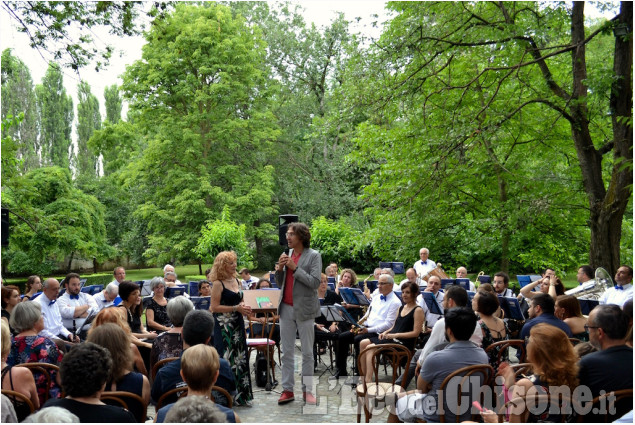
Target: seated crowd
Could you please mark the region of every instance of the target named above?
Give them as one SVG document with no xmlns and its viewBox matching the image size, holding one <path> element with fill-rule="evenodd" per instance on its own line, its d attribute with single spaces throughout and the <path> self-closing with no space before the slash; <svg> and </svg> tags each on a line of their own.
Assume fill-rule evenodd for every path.
<svg viewBox="0 0 635 425">
<path fill-rule="evenodd" d="M 546 269 L 541 278 L 522 287 L 516 295 L 505 272 L 494 273 L 491 284 L 478 282 L 442 287 L 442 279 L 426 248 L 421 248 L 421 260 L 405 271 L 406 279 L 396 284 L 393 269 L 378 269 L 362 283 L 352 269 L 339 270 L 334 262 L 326 267 L 316 292 L 324 314 L 314 320 L 314 362 L 331 346 L 335 357 L 331 379 L 357 388 L 358 398 L 382 379 L 374 362 L 385 347 L 408 354 L 409 361 L 400 363 L 392 381 L 395 398 L 388 417 L 389 422 L 481 420 L 487 422 L 517 422 L 560 421 L 565 413 L 546 411 L 536 413 L 514 402 L 508 406 L 504 402 L 536 395 L 550 396 L 553 388 L 589 388 L 590 400 L 611 391 L 629 390 L 632 401 L 632 267 L 620 266 L 615 277 L 615 286 L 598 295 L 599 303 L 584 316 L 579 298 L 565 293 L 564 285 L 552 269 Z M 157 406 L 155 422 L 241 422 L 232 406 L 250 406 L 253 399 L 246 336 L 269 336 L 280 350 L 279 316 L 254 312 L 244 303 L 243 292 L 271 288 L 273 280 L 253 278 L 245 267 L 237 275 L 235 253 L 221 253 L 197 287 L 199 297 L 210 297 L 209 310 L 197 310 L 189 296 L 166 297 L 166 289 L 181 285 L 172 265 L 165 266 L 163 277 L 154 277 L 149 283 L 151 294 L 143 298 L 138 284 L 125 279 L 125 268 L 116 267 L 113 281 L 93 296 L 81 291 L 80 275 L 70 272 L 63 281 L 63 295 L 58 280 L 29 276 L 23 298 L 16 286 L 2 286 L 2 383 L 3 421 L 56 421 L 68 418 L 86 422 L 144 422 L 149 404 Z M 476 388 L 490 387 L 494 398 L 485 401 L 477 390 L 469 398 L 484 404 L 460 409 L 461 402 L 444 392 L 450 376 L 476 368 Z M 581 266 L 577 277 L 581 288 L 591 284 L 595 272 L 588 266 Z M 368 303 L 345 303 L 346 288 L 359 288 Z M 526 320 L 506 316 L 506 303 L 514 302 Z M 579 415 L 586 421 L 605 421 L 594 412 Z M 466 280 L 468 270 L 459 266 L 455 277 Z M 609 417 L 616 419 L 633 408 L 620 408 Z M 118 402 L 116 397 L 124 397 L 126 409 Z M 333 321 L 333 310 L 342 317 Z M 5 405 L 11 412 L 5 417 Z"/>
</svg>

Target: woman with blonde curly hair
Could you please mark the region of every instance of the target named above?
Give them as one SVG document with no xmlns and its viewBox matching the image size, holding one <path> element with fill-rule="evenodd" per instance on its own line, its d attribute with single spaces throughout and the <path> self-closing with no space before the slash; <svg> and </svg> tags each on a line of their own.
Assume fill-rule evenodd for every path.
<svg viewBox="0 0 635 425">
<path fill-rule="evenodd" d="M 342 287 L 357 287 L 357 276 L 355 272 L 351 269 L 347 268 L 347 269 L 342 270 L 340 280 L 335 290 L 336 294 L 341 295 L 339 289 Z M 350 312 L 353 317 L 357 320 L 361 317 L 362 310 L 360 305 L 350 304 L 344 302 L 340 303 Z"/>
<path fill-rule="evenodd" d="M 527 344 L 527 357 L 532 366 L 533 374 L 515 382 L 515 372 L 505 363 L 501 364 L 498 374 L 505 378 L 505 386 L 511 394 L 510 399 L 538 394 L 550 394 L 550 389 L 565 386 L 573 391 L 578 385 L 578 358 L 566 334 L 561 330 L 548 324 L 538 324 L 531 329 Z M 548 404 L 545 404 L 543 412 L 531 411 L 532 417 L 523 402 L 511 408 L 511 414 L 509 422 L 561 422 L 559 414 L 550 414 Z M 488 411 L 484 416 L 486 420 L 492 417 Z"/>
<path fill-rule="evenodd" d="M 250 405 L 253 398 L 247 352 L 246 337 L 243 315 L 251 316 L 251 308 L 243 303 L 243 297 L 242 286 L 236 276 L 237 256 L 233 251 L 222 251 L 215 259 L 209 276 L 212 283 L 211 301 L 210 305 L 215 319 L 214 340 L 214 345 L 219 355 L 229 361 L 233 373 L 237 391 L 234 401 L 239 405 Z"/>
<path fill-rule="evenodd" d="M 93 331 L 100 326 L 107 323 L 111 323 L 116 325 L 122 329 L 128 336 L 134 360 L 134 365 L 137 371 L 147 376 L 147 369 L 137 346 L 147 347 L 151 348 L 152 346 L 148 343 L 142 341 L 135 337 L 132 333 L 122 310 L 117 308 L 110 307 L 101 310 L 97 315 L 91 324 L 91 328 L 88 332 L 89 337 Z"/>
</svg>

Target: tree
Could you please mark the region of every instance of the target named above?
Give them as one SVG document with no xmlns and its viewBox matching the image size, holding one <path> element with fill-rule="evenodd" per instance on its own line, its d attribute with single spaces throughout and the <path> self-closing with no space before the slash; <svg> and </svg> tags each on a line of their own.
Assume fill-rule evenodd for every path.
<svg viewBox="0 0 635 425">
<path fill-rule="evenodd" d="M 37 104 L 41 124 L 40 141 L 42 149 L 42 163 L 48 165 L 52 164 L 64 168 L 69 168 L 70 158 L 69 148 L 71 144 L 71 136 L 73 116 L 73 105 L 72 98 L 67 95 L 63 83 L 63 77 L 60 67 L 54 63 L 50 63 L 41 84 L 36 86 Z"/>
<path fill-rule="evenodd" d="M 111 123 L 116 124 L 121 120 L 122 104 L 122 100 L 119 94 L 119 89 L 117 85 L 113 83 L 113 85 L 105 87 L 104 91 L 104 95 L 106 111 L 106 120 Z"/>
<path fill-rule="evenodd" d="M 90 87 L 87 82 L 81 81 L 78 87 L 78 101 L 77 112 L 78 116 L 77 131 L 77 144 L 78 148 L 77 155 L 78 174 L 91 177 L 96 177 L 99 175 L 98 164 L 98 156 L 94 154 L 88 146 L 88 142 L 94 131 L 100 129 L 101 125 L 101 118 L 99 110 L 99 101 L 91 92 Z"/>
<path fill-rule="evenodd" d="M 147 143 L 139 159 L 122 173 L 128 187 L 137 186 L 141 192 L 140 206 L 134 214 L 148 223 L 148 248 L 144 254 L 151 262 L 186 261 L 196 258 L 194 251 L 202 224 L 219 217 L 224 206 L 228 204 L 236 220 L 247 225 L 247 233 L 253 233 L 253 224 L 261 215 L 260 205 L 270 205 L 273 193 L 271 187 L 273 167 L 261 167 L 271 153 L 271 142 L 277 135 L 275 120 L 269 109 L 268 74 L 264 64 L 265 47 L 256 28 L 247 28 L 242 18 L 233 18 L 228 8 L 214 4 L 197 7 L 179 4 L 173 14 L 155 23 L 147 36 L 148 43 L 144 46 L 142 59 L 130 66 L 124 76 L 123 92 L 136 116 L 134 124 Z M 251 202 L 244 207 L 239 207 L 238 201 L 243 199 Z M 243 216 L 241 212 L 249 209 L 249 216 Z"/>
<path fill-rule="evenodd" d="M 543 6 L 537 3 L 390 3 L 390 7 L 399 13 L 386 28 L 372 55 L 358 59 L 360 65 L 351 69 L 356 102 L 373 109 L 372 117 L 359 129 L 357 158 L 376 160 L 381 164 L 366 192 L 368 201 L 378 203 L 374 218 L 380 233 L 390 218 L 380 210 L 388 208 L 396 229 L 407 235 L 426 233 L 426 240 L 433 240 L 449 252 L 459 239 L 464 244 L 477 237 L 479 249 L 496 258 L 504 270 L 514 261 L 534 268 L 537 262 L 515 255 L 535 248 L 543 266 L 559 260 L 568 266 L 581 260 L 575 251 L 581 241 L 590 241 L 590 263 L 614 270 L 619 264 L 621 226 L 625 211 L 631 199 L 632 137 L 630 126 L 631 102 L 632 43 L 630 35 L 615 38 L 615 47 L 607 49 L 608 30 L 632 19 L 632 5 L 625 2 L 616 19 L 599 24 L 585 33 L 583 2 L 575 2 L 572 11 L 560 5 Z M 610 51 L 615 63 L 613 71 L 606 66 L 606 51 Z M 586 208 L 590 233 L 581 214 Z M 409 164 L 407 174 L 398 170 L 405 164 Z M 590 57 L 585 52 L 599 52 Z"/>
<path fill-rule="evenodd" d="M 137 35 L 144 29 L 143 25 L 137 27 L 135 22 L 141 14 L 151 18 L 160 17 L 169 9 L 170 2 L 153 2 L 151 8 L 146 8 L 146 4 L 137 1 L 87 2 L 78 1 L 58 2 L 39 1 L 35 2 L 4 1 L 1 8 L 18 24 L 18 29 L 29 37 L 31 47 L 37 49 L 43 57 L 45 52 L 51 55 L 53 60 L 76 71 L 96 59 L 95 69 L 99 70 L 106 65 L 114 50 L 113 46 L 98 47 L 93 38 L 94 29 L 101 26 L 108 26 L 110 33 L 121 37 Z"/>
<path fill-rule="evenodd" d="M 23 176 L 14 178 L 11 185 L 4 188 L 2 200 L 3 204 L 22 219 L 13 221 L 12 230 L 8 249 L 3 249 L 3 263 L 8 261 L 8 271 L 17 273 L 48 274 L 54 269 L 56 263 L 69 256 L 68 268 L 75 256 L 105 258 L 111 255 L 112 251 L 105 241 L 104 207 L 95 197 L 85 194 L 72 186 L 70 171 L 59 167 L 44 167 L 30 171 Z"/>
<path fill-rule="evenodd" d="M 231 220 L 229 209 L 225 206 L 220 219 L 208 221 L 202 228 L 195 251 L 200 260 L 204 263 L 213 263 L 216 256 L 223 251 L 234 251 L 238 258 L 238 265 L 245 267 L 251 267 L 251 257 L 245 235 L 245 224 L 239 225 Z"/>
<path fill-rule="evenodd" d="M 23 118 L 19 124 L 11 127 L 10 135 L 17 144 L 17 157 L 22 161 L 21 168 L 22 173 L 39 166 L 39 120 L 33 83 L 29 69 L 20 59 L 12 55 L 10 49 L 5 49 L 2 54 L 2 86 L 1 90 L 2 114 L 2 120 L 7 119 L 11 116 L 18 117 L 22 112 Z"/>
</svg>

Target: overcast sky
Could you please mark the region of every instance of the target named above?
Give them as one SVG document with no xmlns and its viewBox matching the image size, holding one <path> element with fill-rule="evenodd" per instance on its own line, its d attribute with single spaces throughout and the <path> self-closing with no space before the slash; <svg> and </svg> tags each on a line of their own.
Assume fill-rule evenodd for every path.
<svg viewBox="0 0 635 425">
<path fill-rule="evenodd" d="M 123 74 L 126 66 L 141 58 L 141 47 L 146 41 L 141 37 L 130 37 L 120 38 L 111 36 L 105 31 L 96 31 L 100 41 L 99 45 L 112 44 L 116 49 L 108 67 L 98 72 L 94 72 L 94 66 L 89 66 L 81 70 L 79 75 L 70 69 L 64 68 L 64 84 L 67 91 L 73 98 L 75 107 L 77 103 L 77 86 L 81 78 L 89 83 L 92 92 L 100 101 L 102 118 L 105 114 L 103 94 L 105 87 L 114 84 L 120 85 L 122 81 L 119 77 Z M 351 27 L 351 32 L 362 32 L 367 35 L 376 37 L 380 36 L 380 27 L 372 27 L 372 22 L 378 20 L 371 15 L 376 14 L 382 17 L 379 21 L 387 19 L 384 10 L 385 2 L 372 0 L 342 0 L 338 1 L 324 0 L 298 0 L 291 3 L 299 3 L 305 10 L 304 17 L 307 22 L 313 22 L 319 27 L 328 25 L 338 12 L 343 12 L 348 20 L 352 22 Z M 38 51 L 29 47 L 27 35 L 17 31 L 15 21 L 11 19 L 5 9 L 0 9 L 0 47 L 2 51 L 7 48 L 13 48 L 13 54 L 21 59 L 30 69 L 34 84 L 39 84 L 46 71 L 50 57 L 43 57 Z M 357 17 L 361 18 L 359 23 L 354 22 Z"/>
</svg>

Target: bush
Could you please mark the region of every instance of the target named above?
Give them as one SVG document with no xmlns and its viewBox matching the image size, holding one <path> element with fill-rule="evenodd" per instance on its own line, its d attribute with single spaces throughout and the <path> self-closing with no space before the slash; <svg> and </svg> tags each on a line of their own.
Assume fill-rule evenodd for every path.
<svg viewBox="0 0 635 425">
<path fill-rule="evenodd" d="M 238 258 L 238 266 L 252 268 L 252 259 L 245 236 L 245 224 L 239 225 L 230 219 L 228 207 L 226 205 L 222 214 L 221 219 L 208 221 L 201 230 L 201 235 L 198 240 L 198 244 L 195 250 L 196 256 L 205 263 L 212 263 L 217 255 L 223 251 L 234 251 Z"/>
</svg>

